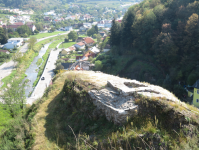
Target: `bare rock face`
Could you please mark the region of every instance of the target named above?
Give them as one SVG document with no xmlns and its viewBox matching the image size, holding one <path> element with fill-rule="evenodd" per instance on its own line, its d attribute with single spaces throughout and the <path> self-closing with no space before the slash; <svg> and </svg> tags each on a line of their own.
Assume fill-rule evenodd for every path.
<svg viewBox="0 0 199 150">
<path fill-rule="evenodd" d="M 107 87 L 98 91 L 99 90 L 91 90 L 88 92 L 90 96 L 93 101 L 94 105 L 104 113 L 106 117 L 109 121 L 113 121 L 116 124 L 120 125 L 126 122 L 127 121 L 127 117 L 130 118 L 138 114 L 138 105 L 135 105 L 135 96 L 133 95 L 137 94 L 148 97 L 149 98 L 163 98 L 170 101 L 177 102 L 181 103 L 173 94 L 162 88 L 157 86 L 151 85 L 134 80 L 129 80 L 120 78 L 120 79 L 115 80 L 107 80 Z"/>
</svg>

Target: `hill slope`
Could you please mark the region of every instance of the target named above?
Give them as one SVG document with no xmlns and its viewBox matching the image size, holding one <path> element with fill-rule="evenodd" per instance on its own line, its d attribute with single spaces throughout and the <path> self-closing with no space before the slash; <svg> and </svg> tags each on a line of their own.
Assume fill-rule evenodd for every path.
<svg viewBox="0 0 199 150">
<path fill-rule="evenodd" d="M 198 124 L 199 122 L 197 109 L 191 106 L 182 103 L 182 105 L 177 102 L 167 101 L 167 99 L 177 99 L 170 93 L 171 97 L 161 98 L 156 97 L 148 98 L 144 96 L 140 96 L 136 91 L 133 95 L 135 104 L 138 105 L 137 115 L 130 116 L 125 119 L 126 121 L 119 125 L 114 124 L 114 118 L 108 117 L 107 114 L 111 111 L 106 110 L 111 99 L 106 100 L 107 106 L 104 102 L 104 107 L 100 107 L 103 105 L 97 105 L 92 98 L 89 91 L 98 91 L 101 93 L 97 96 L 102 96 L 102 91 L 111 88 L 107 83 L 107 80 L 126 81 L 133 83 L 127 86 L 137 88 L 141 87 L 144 88 L 150 87 L 152 93 L 159 91 L 160 93 L 168 95 L 167 91 L 159 87 L 155 87 L 152 89 L 153 85 L 128 80 L 101 73 L 89 72 L 72 72 L 70 71 L 65 73 L 56 75 L 51 86 L 47 89 L 45 94 L 41 100 L 36 104 L 32 106 L 29 118 L 33 116 L 31 126 L 35 141 L 31 149 L 114 149 L 112 148 L 121 149 L 134 149 L 138 148 L 145 149 L 147 148 L 152 149 L 193 149 L 198 147 Z M 114 93 L 118 96 L 117 91 L 112 89 L 110 93 Z M 113 113 L 120 115 L 127 113 Z M 101 102 L 99 98 L 97 102 Z M 133 112 L 127 111 L 131 114 Z M 185 109 L 186 106 L 189 109 Z M 114 86 L 118 85 L 112 84 Z"/>
<path fill-rule="evenodd" d="M 188 0 L 184 1 L 180 0 L 146 0 L 139 4 L 132 6 L 126 13 L 121 24 L 114 21 L 111 30 L 110 43 L 112 46 L 112 54 L 108 55 L 114 60 L 114 56 L 118 61 L 118 55 L 122 58 L 127 58 L 130 60 L 122 66 L 115 74 L 130 78 L 134 78 L 140 80 L 145 81 L 162 86 L 173 92 L 181 99 L 183 91 L 182 85 L 193 85 L 199 75 L 198 64 L 199 44 L 198 46 L 199 32 L 199 20 L 198 16 L 199 14 L 198 9 L 199 5 L 199 1 Z M 104 67 L 102 70 L 112 74 L 119 63 L 114 63 L 107 55 L 103 61 Z M 178 86 L 180 82 L 182 86 Z"/>
</svg>

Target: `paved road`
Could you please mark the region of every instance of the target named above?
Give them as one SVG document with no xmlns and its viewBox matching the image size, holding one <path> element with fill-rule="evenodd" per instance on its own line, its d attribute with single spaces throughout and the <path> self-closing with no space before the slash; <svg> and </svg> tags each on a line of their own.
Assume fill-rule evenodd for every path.
<svg viewBox="0 0 199 150">
<path fill-rule="evenodd" d="M 19 52 L 24 53 L 28 50 L 28 43 L 26 43 L 20 48 Z"/>
<path fill-rule="evenodd" d="M 45 80 L 41 80 L 41 78 L 40 79 L 31 96 L 31 97 L 27 99 L 27 104 L 31 104 L 39 98 L 41 98 L 43 95 L 45 91 L 45 90 L 49 85 L 54 75 L 53 69 L 55 69 L 55 63 L 58 58 L 59 53 L 61 50 L 62 49 L 58 49 L 55 51 L 51 51 L 50 55 L 45 68 L 43 73 L 41 77 L 46 77 L 45 78 Z"/>
<path fill-rule="evenodd" d="M 48 67 L 45 67 L 49 69 L 45 70 L 43 76 L 45 76 L 45 82 L 41 82 L 45 84 L 40 84 L 39 83 L 38 89 L 41 89 L 41 91 L 42 94 L 38 94 L 40 93 L 40 91 L 36 90 L 34 91 L 35 95 L 37 95 L 37 93 L 39 97 L 43 95 L 45 88 L 46 84 L 48 86 L 50 81 L 53 76 L 54 75 L 52 70 L 56 68 L 55 67 L 54 63 L 56 62 L 60 49 L 59 49 L 55 51 L 52 51 L 49 58 L 50 62 L 47 63 Z M 11 74 L 12 70 L 13 70 L 15 65 L 13 61 L 12 60 L 6 63 L 3 63 L 0 67 L 0 87 L 1 87 L 3 83 L 1 81 L 2 79 Z M 21 47 L 19 52 L 25 53 L 28 49 L 28 43 L 27 43 Z M 49 38 L 59 36 L 57 35 L 52 35 L 54 36 L 50 36 L 45 38 L 38 39 L 37 42 L 39 42 L 41 41 Z M 59 35 L 64 35 L 69 33 L 69 31 L 68 31 L 65 33 Z M 30 102 L 31 103 L 32 103 L 31 100 L 29 100 Z M 2 101 L 1 98 L 0 101 Z M 35 97 L 34 100 L 35 102 Z M 40 81 L 38 82 L 40 83 Z M 1 94 L 1 90 L 0 92 Z M 32 98 L 28 98 L 30 99 Z"/>
<path fill-rule="evenodd" d="M 3 63 L 0 67 L 0 81 L 1 83 L 1 79 L 5 78 L 7 76 L 11 73 L 14 68 L 15 64 L 14 65 L 14 61 L 10 60 L 9 62 Z M 28 49 L 28 43 L 27 43 L 21 47 L 19 52 L 25 53 Z"/>
<path fill-rule="evenodd" d="M 1 84 L 1 79 L 2 79 L 11 74 L 11 73 L 14 68 L 14 63 L 12 60 L 6 63 L 3 63 L 0 67 L 0 86 Z M 24 53 L 28 50 L 28 43 L 25 44 L 21 47 L 19 52 Z M 47 38 L 38 39 L 37 42 L 39 42 L 46 39 L 53 37 L 55 37 L 58 35 L 52 35 L 54 36 L 45 37 Z M 65 33 L 59 35 L 62 35 L 67 34 L 70 32 L 68 31 Z"/>
</svg>

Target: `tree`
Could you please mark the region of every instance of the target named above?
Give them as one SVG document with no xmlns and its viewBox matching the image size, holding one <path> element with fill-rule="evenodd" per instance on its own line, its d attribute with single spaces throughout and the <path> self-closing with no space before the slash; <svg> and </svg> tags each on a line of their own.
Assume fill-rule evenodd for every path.
<svg viewBox="0 0 199 150">
<path fill-rule="evenodd" d="M 72 39 L 70 40 L 75 41 L 78 37 L 77 32 L 73 31 L 71 31 L 68 35 L 69 40 Z"/>
<path fill-rule="evenodd" d="M 40 32 L 37 30 L 35 30 L 34 33 L 37 34 Z"/>
<path fill-rule="evenodd" d="M 58 71 L 64 69 L 64 66 L 60 64 L 56 67 L 55 72 L 56 73 L 60 72 Z"/>
<path fill-rule="evenodd" d="M 25 84 L 23 83 L 18 79 L 15 78 L 9 83 L 9 87 L 7 84 L 6 87 L 4 89 L 3 95 L 1 97 L 4 101 L 4 102 L 7 106 L 9 109 L 11 113 L 12 118 L 13 117 L 17 117 L 16 116 L 23 111 L 24 104 L 26 104 L 25 89 L 24 91 Z"/>
<path fill-rule="evenodd" d="M 22 36 L 26 36 L 27 35 L 28 36 L 32 34 L 32 32 L 28 26 L 27 25 L 23 25 L 17 28 L 17 32 Z"/>
<path fill-rule="evenodd" d="M 55 30 L 55 28 L 53 27 L 49 30 L 52 32 L 56 31 Z"/>
<path fill-rule="evenodd" d="M 37 42 L 37 38 L 33 37 L 32 36 L 29 40 L 29 47 L 32 51 L 33 49 L 33 48 L 36 42 Z"/>
<path fill-rule="evenodd" d="M 97 38 L 96 36 L 97 40 L 97 42 L 100 43 L 101 42 L 101 38 L 102 38 L 100 34 L 97 34 Z"/>
<path fill-rule="evenodd" d="M 4 29 L 0 27 L 0 43 L 3 44 L 7 43 L 7 39 L 9 39 L 7 37 Z"/>
<path fill-rule="evenodd" d="M 87 31 L 87 35 L 89 36 L 93 36 L 91 35 L 95 34 L 95 29 L 93 27 Z"/>
<path fill-rule="evenodd" d="M 40 23 L 36 24 L 35 23 L 36 28 L 38 31 L 42 31 L 43 29 L 43 25 Z"/>
<path fill-rule="evenodd" d="M 113 46 L 118 46 L 120 43 L 120 31 L 121 29 L 119 23 L 115 21 L 115 18 L 112 22 L 111 32 L 110 39 L 110 44 Z"/>
<path fill-rule="evenodd" d="M 101 61 L 100 60 L 96 60 L 98 61 L 95 61 L 95 70 L 101 70 L 103 67 L 103 65 Z"/>
<path fill-rule="evenodd" d="M 94 26 L 95 32 L 95 34 L 98 34 L 98 26 L 96 25 Z"/>
<path fill-rule="evenodd" d="M 15 63 L 18 62 L 21 63 L 23 58 L 23 57 L 22 53 L 18 52 L 17 52 L 13 54 L 12 59 Z M 15 64 L 15 65 L 16 65 L 17 64 Z"/>
</svg>

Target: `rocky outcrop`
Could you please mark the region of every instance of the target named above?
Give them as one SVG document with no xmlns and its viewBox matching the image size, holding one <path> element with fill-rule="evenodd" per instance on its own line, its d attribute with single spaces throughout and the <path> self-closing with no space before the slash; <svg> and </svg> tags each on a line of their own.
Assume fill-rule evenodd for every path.
<svg viewBox="0 0 199 150">
<path fill-rule="evenodd" d="M 89 83 L 90 85 L 85 84 L 87 89 L 91 84 L 98 88 L 91 88 L 88 92 L 90 98 L 93 103 L 96 107 L 94 115 L 96 116 L 105 115 L 108 120 L 113 122 L 118 125 L 124 124 L 127 120 L 127 118 L 130 118 L 136 115 L 150 115 L 153 119 L 156 115 L 158 119 L 165 115 L 167 113 L 165 120 L 170 120 L 170 126 L 179 126 L 183 121 L 186 125 L 186 118 L 187 114 L 191 112 L 190 111 L 185 103 L 177 99 L 173 94 L 159 86 L 151 85 L 147 83 L 139 82 L 140 81 L 126 79 L 111 75 L 105 74 L 100 72 L 86 71 L 80 72 L 70 72 L 72 77 L 73 75 L 78 81 L 80 77 L 85 83 Z M 138 99 L 142 102 L 137 102 Z M 173 104 L 170 106 L 168 105 Z M 184 110 L 181 112 L 179 111 Z M 177 108 L 180 107 L 180 109 Z"/>
<path fill-rule="evenodd" d="M 139 106 L 135 104 L 135 100 L 136 96 L 134 95 L 141 95 L 150 98 L 160 99 L 164 99 L 175 102 L 181 103 L 175 96 L 166 90 L 162 88 L 157 86 L 151 85 L 134 80 L 130 80 L 124 79 L 120 78 L 122 79 L 112 80 L 108 80 L 107 82 L 107 86 L 104 88 L 100 90 L 91 90 L 88 92 L 90 96 L 93 101 L 94 105 L 104 113 L 106 117 L 109 121 L 113 121 L 116 124 L 122 124 L 126 122 L 127 118 L 134 117 L 132 116 L 137 115 L 139 108 Z"/>
</svg>

